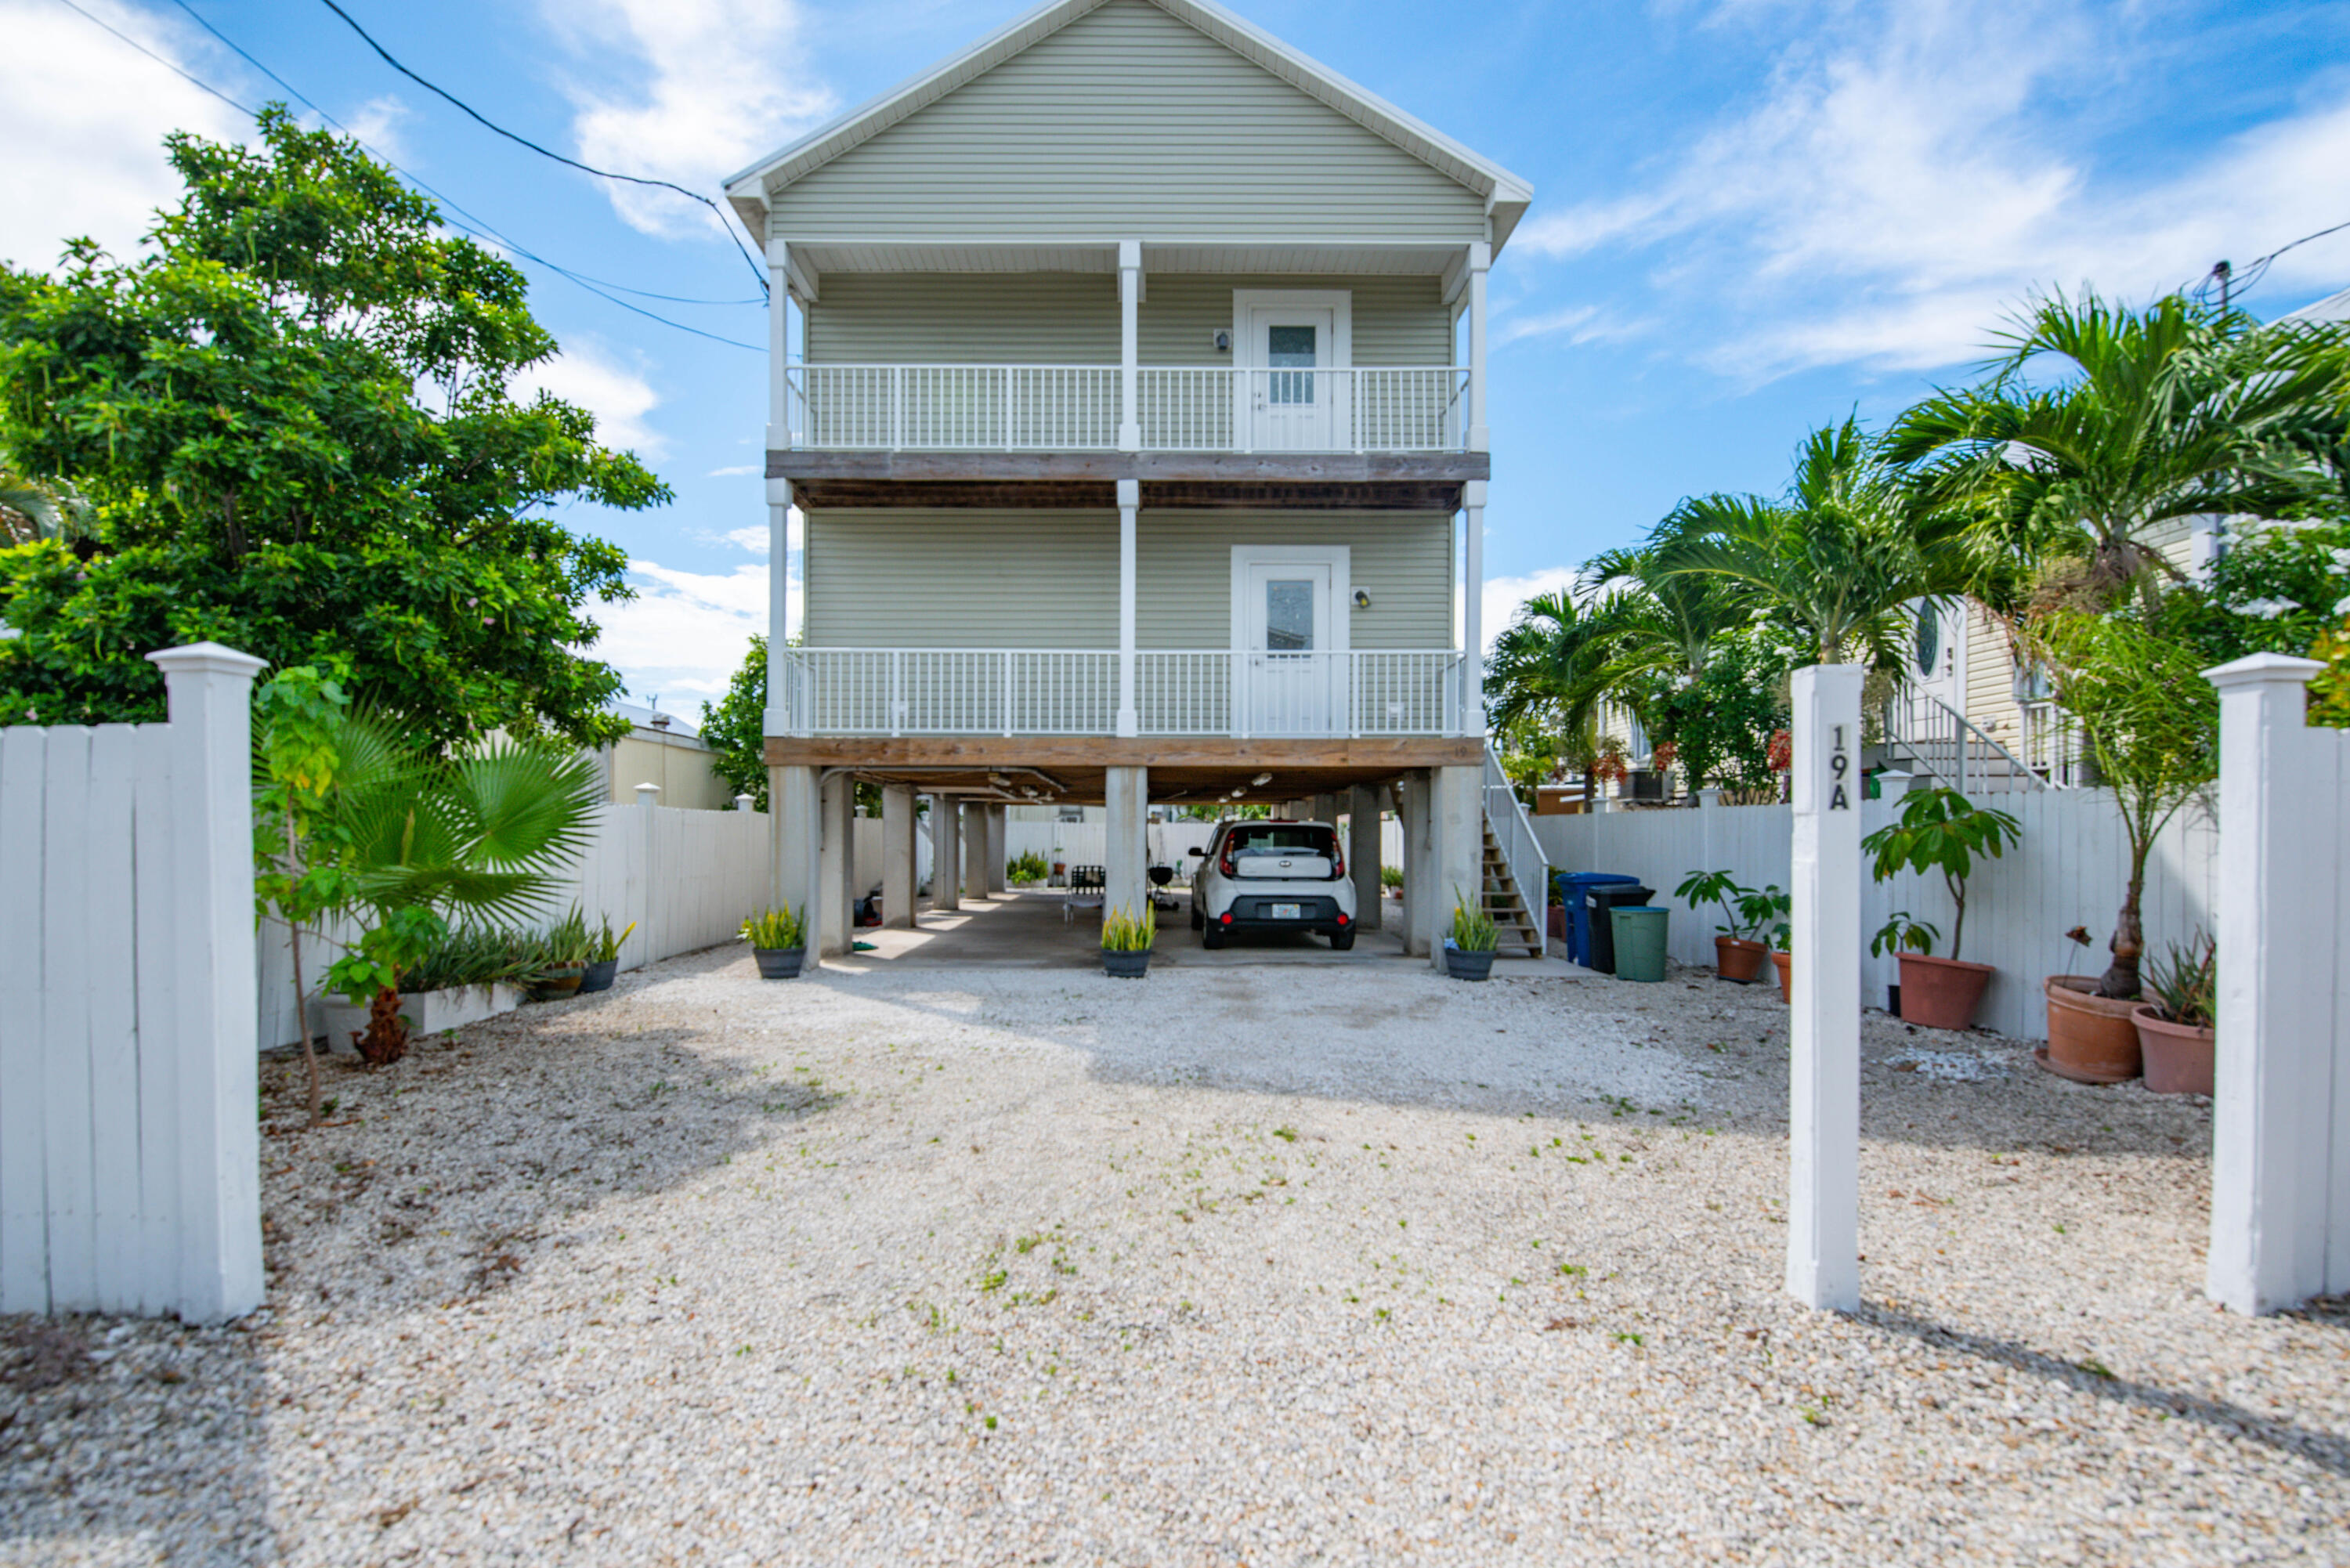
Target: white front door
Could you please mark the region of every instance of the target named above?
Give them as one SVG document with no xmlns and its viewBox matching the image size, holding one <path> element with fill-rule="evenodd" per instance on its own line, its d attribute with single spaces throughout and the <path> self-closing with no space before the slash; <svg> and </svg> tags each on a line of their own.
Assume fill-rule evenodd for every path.
<svg viewBox="0 0 2350 1568">
<path fill-rule="evenodd" d="M 1243 584 L 1244 642 L 1241 654 L 1243 722 L 1250 735 L 1308 735 L 1332 732 L 1335 658 L 1330 649 L 1334 570 L 1327 563 L 1257 561 L 1247 564 Z"/>
<path fill-rule="evenodd" d="M 1335 449 L 1342 378 L 1325 373 L 1336 364 L 1335 311 L 1327 306 L 1259 305 L 1250 307 L 1246 340 L 1250 370 L 1244 389 L 1254 451 L 1327 451 Z"/>
<path fill-rule="evenodd" d="M 1913 635 L 1908 672 L 1918 690 L 1939 700 L 1954 711 L 1964 713 L 1963 667 L 1962 658 L 1966 627 L 1963 601 L 1948 601 L 1938 610 L 1929 600 L 1913 603 Z"/>
</svg>

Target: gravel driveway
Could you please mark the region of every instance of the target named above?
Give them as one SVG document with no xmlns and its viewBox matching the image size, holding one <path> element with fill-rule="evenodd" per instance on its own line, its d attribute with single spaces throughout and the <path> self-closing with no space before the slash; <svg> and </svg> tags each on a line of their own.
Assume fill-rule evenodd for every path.
<svg viewBox="0 0 2350 1568">
<path fill-rule="evenodd" d="M 334 1067 L 335 1127 L 301 1131 L 296 1063 L 266 1061 L 270 1309 L 237 1327 L 0 1322 L 0 1561 L 10 1563 L 2345 1563 L 2350 1549 L 2350 1314 L 2231 1318 L 2199 1299 L 2209 1107 L 2054 1082 L 1997 1037 L 1922 1034 L 1872 1014 L 1865 1041 L 1864 1312 L 1811 1314 L 1782 1293 L 1786 1033 L 1777 996 L 1683 972 L 1655 987 L 1557 973 L 1463 987 L 1418 967 L 1181 969 L 1136 985 L 1065 971 L 935 970 L 760 983 L 738 949 L 625 976 L 617 991 L 476 1026 L 380 1074 Z"/>
</svg>

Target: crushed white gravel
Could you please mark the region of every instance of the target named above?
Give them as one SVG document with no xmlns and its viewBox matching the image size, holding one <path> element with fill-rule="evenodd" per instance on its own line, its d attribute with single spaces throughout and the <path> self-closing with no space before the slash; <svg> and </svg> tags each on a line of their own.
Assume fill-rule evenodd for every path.
<svg viewBox="0 0 2350 1568">
<path fill-rule="evenodd" d="M 302 1130 L 296 1063 L 266 1061 L 269 1309 L 219 1331 L 104 1320 L 0 1321 L 0 1563 L 2083 1563 L 2350 1562 L 2350 1313 L 2230 1317 L 2200 1299 L 2209 1106 L 2057 1082 L 1998 1037 L 1922 1033 L 1872 1013 L 1865 1029 L 1864 1311 L 1809 1314 L 1783 1294 L 1785 1013 L 1774 992 L 1682 971 L 1653 987 L 1557 973 L 1461 986 L 1414 966 L 1181 968 L 1132 984 L 1061 970 L 930 970 L 760 983 L 740 949 L 668 962 L 591 997 L 475 1026 L 380 1074 L 336 1064 L 334 1127 Z"/>
</svg>

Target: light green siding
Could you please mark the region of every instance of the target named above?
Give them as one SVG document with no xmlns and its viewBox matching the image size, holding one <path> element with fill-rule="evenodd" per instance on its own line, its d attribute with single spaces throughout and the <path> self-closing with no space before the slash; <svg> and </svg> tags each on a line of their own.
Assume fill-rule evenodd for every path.
<svg viewBox="0 0 2350 1568">
<path fill-rule="evenodd" d="M 858 509 L 810 513 L 806 535 L 807 643 L 813 647 L 1116 648 L 1118 640 L 1118 520 L 1116 512 Z M 1137 527 L 1138 643 L 1145 649 L 1220 649 L 1231 646 L 1231 551 L 1235 545 L 1347 545 L 1353 586 L 1371 595 L 1370 608 L 1350 610 L 1349 638 L 1356 649 L 1447 648 L 1452 645 L 1452 524 L 1447 514 L 1380 512 L 1187 512 L 1144 509 Z"/>
<path fill-rule="evenodd" d="M 1118 284 L 1114 274 L 834 274 L 825 276 L 820 301 L 807 310 L 806 357 L 811 363 L 961 363 L 1117 364 L 1119 357 Z M 1138 312 L 1138 349 L 1145 365 L 1206 366 L 1233 362 L 1212 348 L 1212 332 L 1233 327 L 1234 289 L 1343 289 L 1351 293 L 1353 363 L 1369 367 L 1441 365 L 1451 362 L 1451 316 L 1434 277 L 1172 275 L 1152 277 Z"/>
<path fill-rule="evenodd" d="M 815 647 L 1112 649 L 1118 644 L 1118 520 L 1115 510 L 857 509 L 811 512 L 806 517 L 806 642 Z"/>
<path fill-rule="evenodd" d="M 789 239 L 1022 242 L 1132 237 L 1151 240 L 1464 243 L 1486 237 L 1481 196 L 1143 0 L 1111 1 L 775 194 L 770 233 Z"/>
</svg>

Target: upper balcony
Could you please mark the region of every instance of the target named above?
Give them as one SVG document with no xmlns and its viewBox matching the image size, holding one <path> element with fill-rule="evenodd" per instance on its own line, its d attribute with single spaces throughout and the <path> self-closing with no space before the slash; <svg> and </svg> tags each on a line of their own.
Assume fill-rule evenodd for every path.
<svg viewBox="0 0 2350 1568">
<path fill-rule="evenodd" d="M 1468 451 L 1468 367 L 1195 367 L 1021 364 L 823 364 L 788 366 L 784 372 L 788 451 L 1004 453 L 1141 452 L 1253 454 L 1460 453 Z"/>
</svg>

